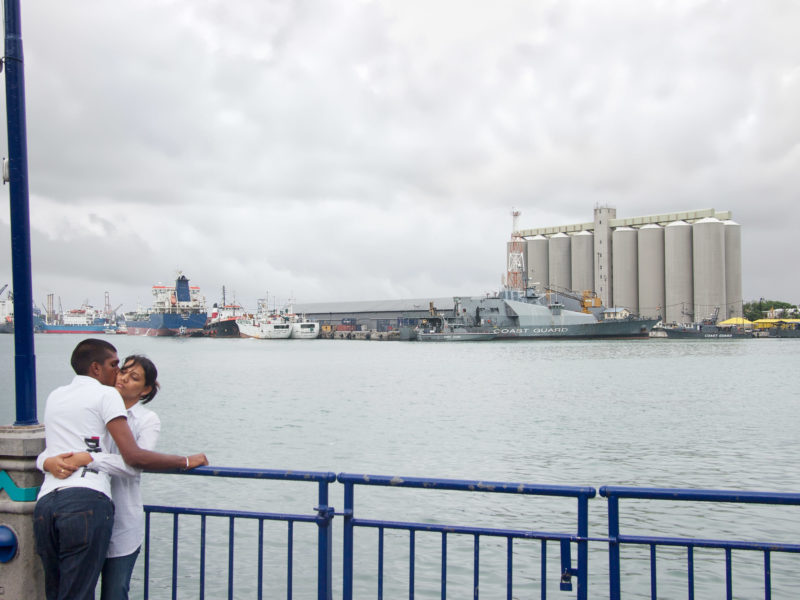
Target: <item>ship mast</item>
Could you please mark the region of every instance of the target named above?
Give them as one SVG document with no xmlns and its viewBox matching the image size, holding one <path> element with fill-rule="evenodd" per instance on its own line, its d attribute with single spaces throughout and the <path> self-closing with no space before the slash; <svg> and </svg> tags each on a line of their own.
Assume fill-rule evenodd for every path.
<svg viewBox="0 0 800 600">
<path fill-rule="evenodd" d="M 518 219 L 521 214 L 519 210 L 512 208 L 512 228 L 511 239 L 508 244 L 507 257 L 508 255 L 507 269 L 506 286 L 509 291 L 517 291 L 523 294 L 525 286 L 525 271 L 524 262 L 525 241 L 519 233 L 518 223 Z"/>
</svg>

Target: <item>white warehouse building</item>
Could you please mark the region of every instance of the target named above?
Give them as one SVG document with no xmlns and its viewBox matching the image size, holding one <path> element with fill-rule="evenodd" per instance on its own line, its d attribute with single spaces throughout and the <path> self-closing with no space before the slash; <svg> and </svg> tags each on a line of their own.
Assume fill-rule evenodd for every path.
<svg viewBox="0 0 800 600">
<path fill-rule="evenodd" d="M 660 318 L 669 323 L 688 323 L 716 316 L 721 320 L 742 315 L 741 225 L 731 220 L 731 212 L 710 209 L 619 219 L 614 208 L 599 207 L 594 210 L 594 222 L 514 231 L 513 238 L 524 240 L 524 279 L 526 285 L 554 291 L 591 292 L 597 295 L 606 307 L 627 309 L 644 317 Z"/>
</svg>

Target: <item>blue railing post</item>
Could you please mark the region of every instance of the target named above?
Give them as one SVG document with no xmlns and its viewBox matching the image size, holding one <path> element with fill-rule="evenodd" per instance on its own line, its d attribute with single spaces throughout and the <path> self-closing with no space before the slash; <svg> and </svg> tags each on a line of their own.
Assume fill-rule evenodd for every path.
<svg viewBox="0 0 800 600">
<path fill-rule="evenodd" d="M 4 63 L 6 82 L 6 100 L 9 164 L 12 277 L 14 300 L 15 371 L 16 393 L 16 419 L 14 426 L 37 425 L 33 315 L 28 176 L 24 73 L 19 0 L 5 0 L 5 44 Z"/>
<path fill-rule="evenodd" d="M 332 521 L 334 514 L 334 509 L 328 505 L 329 480 L 320 480 L 319 485 L 319 505 L 315 508 L 318 512 L 317 522 L 318 528 L 318 600 L 332 600 Z"/>
<path fill-rule="evenodd" d="M 354 504 L 354 483 L 345 482 L 344 497 L 343 552 L 343 600 L 352 600 L 353 570 L 353 524 L 352 524 Z"/>
<path fill-rule="evenodd" d="M 578 600 L 587 600 L 588 596 L 588 540 L 588 517 L 589 507 L 588 502 L 589 498 L 585 494 L 578 497 L 578 534 L 579 538 L 577 551 L 578 557 L 578 587 L 577 596 Z"/>
<path fill-rule="evenodd" d="M 608 505 L 609 568 L 610 600 L 620 600 L 621 591 L 620 584 L 620 549 L 618 540 L 619 530 L 619 500 L 617 496 L 609 494 L 607 499 Z"/>
</svg>

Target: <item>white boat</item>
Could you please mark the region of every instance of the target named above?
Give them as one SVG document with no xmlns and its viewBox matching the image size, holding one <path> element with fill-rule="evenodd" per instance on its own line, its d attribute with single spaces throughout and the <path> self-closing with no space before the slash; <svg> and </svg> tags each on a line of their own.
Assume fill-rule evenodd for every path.
<svg viewBox="0 0 800 600">
<path fill-rule="evenodd" d="M 292 324 L 287 318 L 270 312 L 268 308 L 266 299 L 259 299 L 257 312 L 253 315 L 244 315 L 236 320 L 240 335 L 243 337 L 249 337 L 259 339 L 287 339 L 291 336 L 292 330 Z"/>
<path fill-rule="evenodd" d="M 320 332 L 320 326 L 318 322 L 311 321 L 307 319 L 298 317 L 297 320 L 291 321 L 291 339 L 314 339 L 318 337 Z"/>
<path fill-rule="evenodd" d="M 250 337 L 260 339 L 287 339 L 291 336 L 292 330 L 292 324 L 279 319 L 261 318 L 258 315 L 243 317 L 237 320 L 239 330 L 241 337 Z"/>
<path fill-rule="evenodd" d="M 292 328 L 291 339 L 316 339 L 319 335 L 320 331 L 320 327 L 319 323 L 309 319 L 304 315 L 295 314 L 293 310 L 293 301 L 290 300 L 288 307 L 282 312 L 282 316 L 290 322 Z"/>
</svg>

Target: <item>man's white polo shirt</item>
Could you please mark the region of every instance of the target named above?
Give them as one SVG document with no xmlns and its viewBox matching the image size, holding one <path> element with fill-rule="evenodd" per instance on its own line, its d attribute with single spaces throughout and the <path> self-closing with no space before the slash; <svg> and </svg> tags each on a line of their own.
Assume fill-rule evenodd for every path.
<svg viewBox="0 0 800 600">
<path fill-rule="evenodd" d="M 116 388 L 103 385 L 92 377 L 77 375 L 70 384 L 54 390 L 47 399 L 44 416 L 46 447 L 49 455 L 71 452 L 106 450 L 103 446 L 108 438 L 106 424 L 113 419 L 119 417 L 126 417 L 126 410 L 122 399 Z M 109 474 L 96 471 L 91 465 L 79 469 L 66 479 L 58 479 L 46 471 L 44 482 L 37 497 L 41 498 L 56 488 L 81 487 L 93 489 L 111 497 Z"/>
</svg>

